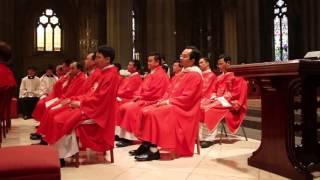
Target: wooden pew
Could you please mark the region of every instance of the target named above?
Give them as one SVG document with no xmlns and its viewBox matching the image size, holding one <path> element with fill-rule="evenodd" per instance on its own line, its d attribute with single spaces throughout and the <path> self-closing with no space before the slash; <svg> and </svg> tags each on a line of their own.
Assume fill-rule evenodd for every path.
<svg viewBox="0 0 320 180">
<path fill-rule="evenodd" d="M 251 82 L 255 82 L 260 87 L 261 93 L 261 119 L 262 133 L 260 146 L 252 155 L 248 160 L 249 165 L 293 179 L 312 179 L 310 168 L 307 164 L 311 162 L 319 163 L 320 150 L 317 138 L 317 116 L 316 112 L 319 105 L 317 101 L 317 89 L 320 85 L 320 61 L 302 60 L 294 60 L 286 62 L 272 62 L 238 65 L 231 66 L 231 70 L 236 75 L 243 76 Z M 294 110 L 301 109 L 303 126 L 301 125 L 302 136 L 303 140 L 302 147 L 298 148 L 295 147 L 295 130 Z"/>
</svg>

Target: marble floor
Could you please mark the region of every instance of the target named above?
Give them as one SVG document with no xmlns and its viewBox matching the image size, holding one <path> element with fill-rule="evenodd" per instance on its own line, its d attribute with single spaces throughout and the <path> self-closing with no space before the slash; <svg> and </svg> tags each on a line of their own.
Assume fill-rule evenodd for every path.
<svg viewBox="0 0 320 180">
<path fill-rule="evenodd" d="M 114 152 L 115 162 L 112 164 L 108 163 L 106 164 L 98 160 L 93 158 L 93 156 L 97 157 L 94 153 L 88 152 L 85 161 L 89 162 L 85 165 L 81 165 L 79 168 L 71 167 L 66 167 L 61 169 L 62 176 L 62 180 L 81 180 L 130 179 L 153 179 L 173 179 L 178 180 L 182 179 L 195 180 L 219 179 L 230 180 L 256 180 L 260 179 L 264 180 L 281 179 L 286 179 L 282 177 L 247 165 L 247 159 L 253 151 L 257 149 L 260 143 L 259 141 L 251 139 L 245 141 L 243 137 L 237 136 L 233 137 L 229 136 L 222 145 L 217 144 L 212 147 L 205 149 L 201 149 L 201 155 L 196 154 L 192 157 L 188 158 L 180 158 L 173 160 L 166 160 L 147 162 L 136 162 L 133 158 L 128 155 L 128 151 L 137 147 L 137 145 L 123 148 L 115 148 Z M 34 131 L 35 120 L 12 119 L 12 128 L 3 143 L 2 147 L 21 145 L 27 145 L 34 143 L 29 138 L 29 134 Z M 95 161 L 99 164 L 90 164 L 90 157 L 92 161 Z"/>
</svg>

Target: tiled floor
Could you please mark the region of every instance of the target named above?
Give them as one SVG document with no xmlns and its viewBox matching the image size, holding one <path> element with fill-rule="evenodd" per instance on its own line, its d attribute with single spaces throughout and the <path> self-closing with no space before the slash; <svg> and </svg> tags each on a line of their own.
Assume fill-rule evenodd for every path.
<svg viewBox="0 0 320 180">
<path fill-rule="evenodd" d="M 150 180 L 159 179 L 163 180 L 168 179 L 180 180 L 181 179 L 195 180 L 218 179 L 229 180 L 233 179 L 238 180 L 265 179 L 263 180 L 280 179 L 286 179 L 277 175 L 251 167 L 247 165 L 247 159 L 253 151 L 257 149 L 260 143 L 259 141 L 249 139 L 249 141 L 245 141 L 243 137 L 236 137 L 231 141 L 231 136 L 227 142 L 221 145 L 217 144 L 210 148 L 206 149 L 201 149 L 201 155 L 196 154 L 192 157 L 188 158 L 181 158 L 167 161 L 135 162 L 133 158 L 128 155 L 128 151 L 137 147 L 137 145 L 124 148 L 116 148 L 114 152 L 115 158 L 115 164 L 107 164 L 81 165 L 80 168 L 68 167 L 61 169 L 63 180 L 81 180 L 130 179 L 146 179 Z M 3 147 L 17 145 L 28 145 L 32 143 L 29 139 L 29 134 L 34 131 L 35 121 L 31 120 L 14 119 L 12 122 L 13 126 L 6 139 L 4 138 Z M 89 151 L 89 157 L 94 156 Z"/>
</svg>

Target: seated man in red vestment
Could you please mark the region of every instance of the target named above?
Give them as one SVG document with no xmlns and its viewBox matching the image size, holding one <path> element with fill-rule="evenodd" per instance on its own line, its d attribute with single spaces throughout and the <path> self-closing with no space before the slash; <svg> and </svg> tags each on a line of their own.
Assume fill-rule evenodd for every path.
<svg viewBox="0 0 320 180">
<path fill-rule="evenodd" d="M 142 79 L 140 73 L 139 75 L 140 67 L 140 62 L 137 60 L 132 60 L 128 62 L 127 70 L 130 74 L 129 76 L 125 77 L 122 78 L 118 91 L 117 100 L 119 107 L 123 104 L 132 100 L 137 94 L 140 87 L 142 83 Z M 117 112 L 116 114 L 117 118 L 116 123 L 116 138 L 115 136 L 116 141 L 122 141 L 115 144 L 120 147 L 122 142 L 123 144 L 123 141 L 127 141 L 126 136 L 127 134 L 125 130 L 123 130 L 119 127 L 120 117 L 119 108 L 117 108 Z M 127 138 L 130 139 L 130 138 L 131 137 Z"/>
<path fill-rule="evenodd" d="M 85 75 L 82 71 L 82 65 L 76 62 L 74 62 L 70 64 L 70 72 L 69 72 L 60 80 L 58 80 L 54 86 L 54 90 L 46 97 L 42 99 L 38 102 L 37 106 L 33 113 L 34 118 L 40 122 L 39 128 L 46 126 L 46 118 L 49 110 L 62 102 L 64 99 L 69 98 L 73 96 L 79 95 L 81 91 L 81 87 L 82 87 L 86 79 Z M 32 139 L 41 139 L 41 135 L 37 133 L 32 133 L 30 137 Z M 39 129 L 38 130 L 39 133 Z"/>
<path fill-rule="evenodd" d="M 132 155 L 135 155 L 135 159 L 138 161 L 145 161 L 156 160 L 160 158 L 158 146 L 175 154 L 180 157 L 192 156 L 198 129 L 200 110 L 200 103 L 202 95 L 202 89 L 203 83 L 201 70 L 197 67 L 200 56 L 200 51 L 194 47 L 190 46 L 183 51 L 181 55 L 181 63 L 184 68 L 177 78 L 172 84 L 165 96 L 155 104 L 145 107 L 140 114 L 139 122 L 137 120 L 136 136 L 143 141 L 142 145 L 136 150 L 128 152 Z"/>
<path fill-rule="evenodd" d="M 165 93 L 169 85 L 169 79 L 167 75 L 161 66 L 161 57 L 159 53 L 153 53 L 148 56 L 148 68 L 151 72 L 145 77 L 141 86 L 136 96 L 129 102 L 125 103 L 120 106 L 120 117 L 118 123 L 121 130 L 121 134 L 119 134 L 121 141 L 117 143 L 117 147 L 124 147 L 130 145 L 134 142 L 131 140 L 137 140 L 133 133 L 135 128 L 136 120 L 137 122 L 139 113 L 143 107 L 154 103 L 162 97 Z"/>
<path fill-rule="evenodd" d="M 7 65 L 7 64 L 11 58 L 12 55 L 11 48 L 7 43 L 0 41 L 0 90 L 2 90 L 11 87 L 16 87 L 16 81 L 12 72 L 8 66 Z"/>
<path fill-rule="evenodd" d="M 122 104 L 129 101 L 133 99 L 139 89 L 142 82 L 142 81 L 141 77 L 139 73 L 140 69 L 140 62 L 137 60 L 130 60 L 128 64 L 127 69 L 130 74 L 128 77 L 123 78 L 120 85 L 118 90 L 117 101 L 121 104 Z"/>
<path fill-rule="evenodd" d="M 204 82 L 203 83 L 203 96 L 202 101 L 211 94 L 210 89 L 216 79 L 216 75 L 211 71 L 210 65 L 210 61 L 208 58 L 204 57 L 202 57 L 199 62 L 199 66 L 202 72 Z M 200 145 L 202 148 L 206 148 L 211 146 L 212 144 L 213 146 L 213 141 L 215 137 L 216 133 L 216 131 L 212 132 L 208 132 L 208 130 L 203 122 L 204 117 L 204 113 L 202 111 L 201 115 L 199 131 L 199 135 Z"/>
<path fill-rule="evenodd" d="M 239 77 L 235 77 L 232 72 L 228 72 L 228 68 L 230 64 L 230 59 L 223 57 L 218 60 L 218 66 L 222 74 L 218 76 L 216 81 L 211 89 L 211 94 L 202 105 L 202 107 L 205 111 L 204 116 L 204 122 L 209 130 L 210 131 L 214 130 L 220 122 L 221 120 L 225 119 L 231 133 L 235 133 L 240 125 L 243 119 L 246 112 L 246 105 L 247 83 L 243 78 Z"/>
<path fill-rule="evenodd" d="M 62 68 L 64 75 L 60 76 L 59 75 L 59 80 L 54 84 L 52 92 L 47 95 L 49 96 L 42 96 L 38 102 L 32 114 L 32 116 L 35 120 L 40 121 L 46 108 L 46 103 L 50 101 L 51 100 L 53 101 L 59 98 L 62 94 L 68 86 L 68 73 L 70 69 L 71 60 L 65 60 L 62 66 Z"/>
<path fill-rule="evenodd" d="M 95 55 L 94 53 L 90 53 L 86 58 L 84 61 L 86 72 L 89 76 L 87 77 L 83 83 L 82 80 L 80 85 L 78 82 L 77 86 L 73 86 L 78 89 L 76 90 L 71 90 L 75 93 L 70 97 L 67 97 L 58 101 L 52 105 L 47 108 L 43 116 L 42 115 L 41 123 L 39 127 L 37 132 L 40 134 L 45 134 L 45 133 L 50 127 L 55 115 L 60 113 L 60 112 L 68 110 L 69 105 L 71 101 L 77 98 L 82 95 L 86 94 L 93 86 L 93 84 L 97 82 L 99 77 L 101 73 L 99 69 L 97 68 L 96 67 L 95 59 Z"/>
<path fill-rule="evenodd" d="M 94 150 L 103 152 L 112 149 L 114 145 L 115 119 L 116 101 L 117 92 L 119 84 L 119 76 L 116 68 L 112 65 L 115 55 L 113 48 L 105 46 L 98 47 L 96 54 L 96 61 L 97 67 L 101 70 L 101 74 L 97 82 L 93 84 L 92 88 L 84 95 L 79 96 L 70 102 L 68 110 L 55 115 L 52 123 L 45 133 L 45 140 L 50 144 L 54 145 L 59 151 L 60 158 L 65 158 L 73 155 L 78 152 L 78 147 L 74 145 L 74 134 L 73 132 L 77 126 L 86 120 L 94 122 L 90 128 L 79 129 L 78 133 L 81 144 Z M 66 143 L 66 141 L 71 141 L 71 143 Z"/>
</svg>

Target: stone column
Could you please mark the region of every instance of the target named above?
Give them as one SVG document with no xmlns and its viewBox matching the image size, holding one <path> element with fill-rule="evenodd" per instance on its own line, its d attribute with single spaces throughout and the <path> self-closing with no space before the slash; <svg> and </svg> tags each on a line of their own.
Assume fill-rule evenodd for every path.
<svg viewBox="0 0 320 180">
<path fill-rule="evenodd" d="M 95 51 L 100 43 L 99 40 L 99 19 L 101 18 L 99 15 L 99 6 L 101 5 L 100 0 L 82 0 L 81 2 L 80 0 L 79 25 L 79 38 L 80 58 L 83 59 L 89 53 Z"/>
<path fill-rule="evenodd" d="M 223 2 L 224 4 L 224 51 L 227 54 L 231 56 L 232 60 L 232 64 L 238 64 L 238 53 L 237 34 L 237 18 L 236 14 L 235 1 L 231 0 L 227 0 Z"/>
<path fill-rule="evenodd" d="M 260 26 L 259 21 L 260 23 L 259 16 L 259 1 L 253 0 L 237 0 L 237 34 L 239 34 L 238 38 L 238 63 L 247 63 L 260 62 Z"/>
<path fill-rule="evenodd" d="M 168 63 L 170 63 L 175 60 L 176 56 L 175 30 L 175 1 L 169 0 L 147 0 L 147 16 L 146 20 L 147 26 L 147 53 L 151 52 L 156 51 L 161 53 L 165 55 Z"/>
<path fill-rule="evenodd" d="M 132 59 L 132 25 L 131 12 L 133 7 L 132 0 L 107 0 L 106 6 L 107 12 L 107 29 L 106 27 L 107 35 L 107 44 L 115 49 L 116 53 L 116 57 L 115 62 L 120 62 L 124 67 L 128 62 L 128 61 Z"/>
</svg>

